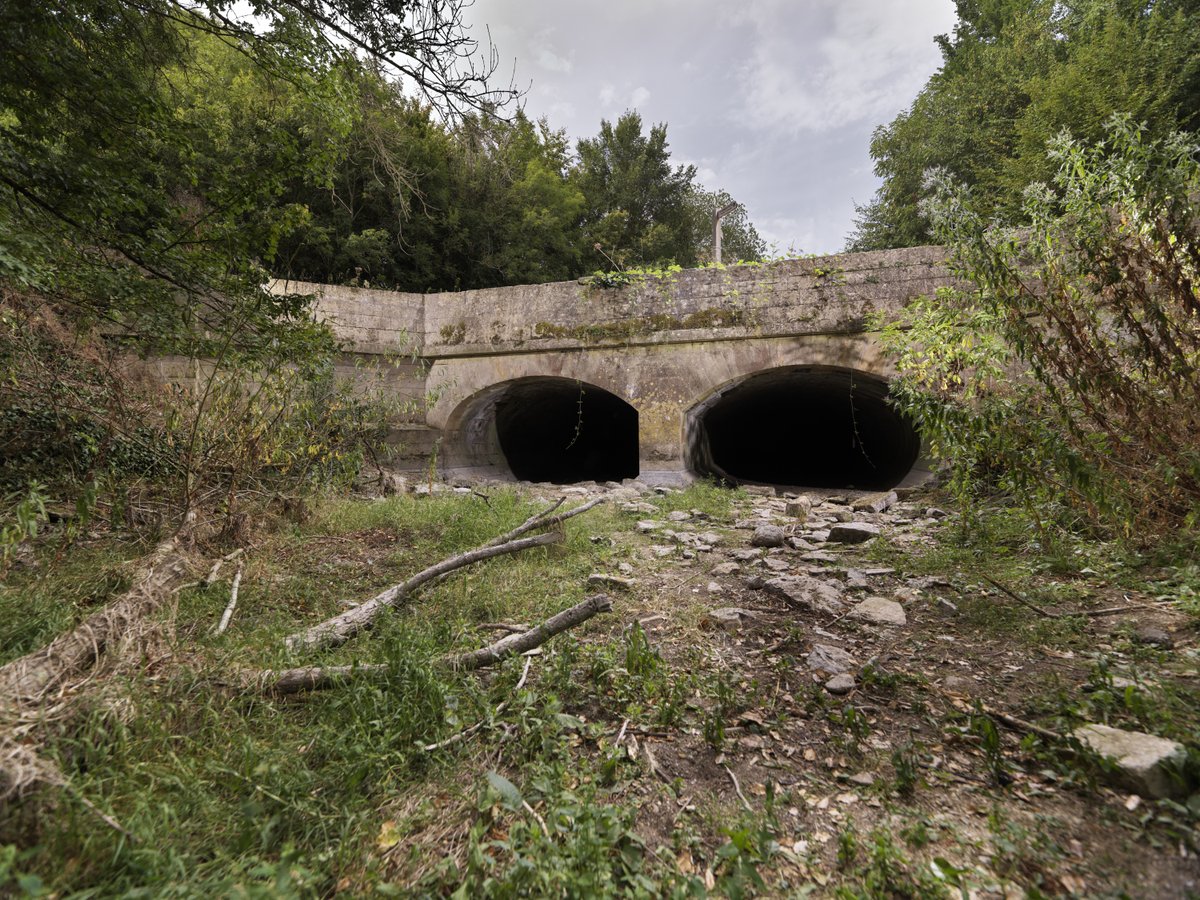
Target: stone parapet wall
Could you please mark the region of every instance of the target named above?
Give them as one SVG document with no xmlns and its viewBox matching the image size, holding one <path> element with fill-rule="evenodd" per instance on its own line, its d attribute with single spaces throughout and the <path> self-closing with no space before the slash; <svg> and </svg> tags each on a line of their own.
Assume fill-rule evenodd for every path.
<svg viewBox="0 0 1200 900">
<path fill-rule="evenodd" d="M 915 248 L 786 260 L 764 264 L 686 270 L 660 275 L 633 276 L 627 285 L 604 287 L 587 280 L 425 295 L 294 282 L 278 282 L 275 290 L 318 294 L 317 315 L 330 322 L 347 347 L 359 353 L 410 353 L 429 359 L 721 340 L 857 332 L 870 315 L 898 309 L 917 296 L 928 294 L 950 279 L 940 247 Z"/>
</svg>

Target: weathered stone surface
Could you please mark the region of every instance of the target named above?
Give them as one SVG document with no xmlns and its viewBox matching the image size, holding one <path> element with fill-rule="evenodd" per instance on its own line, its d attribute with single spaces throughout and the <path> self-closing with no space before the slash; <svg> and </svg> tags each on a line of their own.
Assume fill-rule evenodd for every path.
<svg viewBox="0 0 1200 900">
<path fill-rule="evenodd" d="M 761 549 L 741 549 L 733 551 L 732 555 L 734 559 L 743 562 L 747 562 L 752 561 L 762 556 L 763 552 Z"/>
<path fill-rule="evenodd" d="M 603 573 L 591 573 L 586 580 L 589 587 L 598 587 L 602 588 L 607 587 L 628 590 L 634 587 L 637 583 L 635 579 L 622 577 Z"/>
<path fill-rule="evenodd" d="M 787 516 L 797 519 L 800 524 L 805 522 L 812 508 L 812 503 L 810 499 L 806 497 L 799 497 L 787 501 L 785 508 L 785 512 Z"/>
<path fill-rule="evenodd" d="M 676 522 L 688 521 L 692 517 L 690 513 L 682 510 L 675 510 L 668 513 L 667 516 L 668 520 Z"/>
<path fill-rule="evenodd" d="M 773 572 L 780 573 L 788 571 L 792 565 L 785 559 L 778 557 L 768 557 L 763 562 L 766 568 Z"/>
<path fill-rule="evenodd" d="M 636 527 L 639 533 L 647 534 L 665 527 L 665 523 L 652 520 L 641 520 L 636 523 Z"/>
<path fill-rule="evenodd" d="M 1137 643 L 1168 649 L 1174 647 L 1174 641 L 1166 630 L 1156 626 L 1144 625 L 1137 629 L 1134 636 Z"/>
<path fill-rule="evenodd" d="M 854 677 L 847 673 L 841 673 L 834 676 L 827 681 L 824 686 L 829 693 L 839 697 L 850 693 L 857 687 L 856 682 Z"/>
<path fill-rule="evenodd" d="M 741 627 L 743 622 L 758 617 L 753 611 L 737 607 L 727 607 L 706 611 L 703 622 L 711 627 L 718 627 L 728 630 L 736 630 Z"/>
<path fill-rule="evenodd" d="M 895 491 L 866 495 L 854 501 L 851 508 L 858 512 L 880 513 L 885 511 L 898 501 L 898 496 Z"/>
<path fill-rule="evenodd" d="M 870 523 L 860 522 L 848 522 L 835 525 L 830 529 L 828 540 L 834 542 L 852 544 L 863 543 L 881 534 L 879 526 Z"/>
<path fill-rule="evenodd" d="M 907 624 L 907 619 L 903 607 L 896 601 L 880 597 L 868 597 L 855 606 L 849 613 L 849 617 L 857 620 L 880 625 L 902 626 Z"/>
<path fill-rule="evenodd" d="M 1117 767 L 1120 783 L 1143 796 L 1153 798 L 1178 798 L 1187 795 L 1187 786 L 1172 775 L 1179 770 L 1186 757 L 1186 750 L 1180 743 L 1144 733 L 1128 731 L 1098 724 L 1089 724 L 1075 729 L 1074 737 L 1098 754 L 1113 761 Z"/>
<path fill-rule="evenodd" d="M 970 697 L 974 695 L 976 691 L 976 687 L 975 683 L 972 679 L 955 675 L 949 675 L 942 679 L 941 685 L 944 690 L 950 693 L 966 697 Z"/>
<path fill-rule="evenodd" d="M 779 547 L 784 545 L 787 536 L 781 527 L 773 525 L 759 525 L 755 530 L 751 540 L 751 545 L 755 547 Z"/>
<path fill-rule="evenodd" d="M 807 664 L 812 670 L 826 672 L 832 675 L 836 675 L 850 672 L 857 666 L 857 662 L 851 654 L 840 648 L 824 644 L 815 644 L 807 658 Z"/>
<path fill-rule="evenodd" d="M 839 589 L 831 583 L 806 575 L 785 575 L 767 580 L 762 588 L 772 594 L 781 598 L 791 607 L 829 614 L 839 614 L 845 609 Z"/>
<path fill-rule="evenodd" d="M 717 576 L 723 576 L 734 575 L 741 571 L 741 566 L 735 562 L 726 562 L 718 564 L 711 569 L 711 574 Z"/>
</svg>

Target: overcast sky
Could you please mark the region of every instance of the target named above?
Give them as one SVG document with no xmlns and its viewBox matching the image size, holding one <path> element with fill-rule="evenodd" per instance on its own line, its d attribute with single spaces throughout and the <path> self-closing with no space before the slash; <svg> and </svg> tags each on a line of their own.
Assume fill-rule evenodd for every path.
<svg viewBox="0 0 1200 900">
<path fill-rule="evenodd" d="M 464 16 L 482 42 L 486 25 L 502 62 L 498 77 L 514 71 L 517 86 L 528 89 L 524 106 L 531 117 L 547 116 L 554 127 L 565 128 L 572 139 L 597 134 L 601 118 L 615 120 L 626 108 L 639 110 L 646 125 L 666 121 L 673 162 L 694 164 L 707 188 L 724 188 L 745 205 L 761 234 L 781 251 L 826 252 L 840 250 L 852 225 L 855 204 L 869 201 L 877 185 L 869 155 L 870 132 L 905 108 L 941 61 L 933 36 L 953 29 L 953 0 L 567 0 L 477 0 Z"/>
</svg>

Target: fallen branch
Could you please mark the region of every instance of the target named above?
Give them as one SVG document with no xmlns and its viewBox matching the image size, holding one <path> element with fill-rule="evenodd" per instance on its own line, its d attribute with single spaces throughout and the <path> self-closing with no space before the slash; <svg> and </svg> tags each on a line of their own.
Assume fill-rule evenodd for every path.
<svg viewBox="0 0 1200 900">
<path fill-rule="evenodd" d="M 552 532 L 520 539 L 492 546 L 485 546 L 444 560 L 424 570 L 401 584 L 390 587 L 373 598 L 315 626 L 289 636 L 285 642 L 289 650 L 322 648 L 340 645 L 371 626 L 382 611 L 397 604 L 427 582 L 462 567 L 497 556 L 516 552 L 537 546 L 544 546 L 561 541 L 561 533 Z"/>
<path fill-rule="evenodd" d="M 530 517 L 518 527 L 471 551 L 444 560 L 424 570 L 401 584 L 390 587 L 373 598 L 315 626 L 289 636 L 285 642 L 290 650 L 319 648 L 340 645 L 371 625 L 382 611 L 398 604 L 423 585 L 462 567 L 503 554 L 518 552 L 527 548 L 555 543 L 562 539 L 561 530 L 525 538 L 519 537 L 534 529 L 555 526 L 598 505 L 605 498 L 597 498 L 557 516 L 550 515 L 563 503 L 561 499 L 549 508 Z"/>
<path fill-rule="evenodd" d="M 478 650 L 440 658 L 440 662 L 456 670 L 472 670 L 496 664 L 511 656 L 526 652 L 539 646 L 558 634 L 582 623 L 599 613 L 610 611 L 612 607 L 611 600 L 606 594 L 592 594 L 578 604 L 557 614 L 529 631 L 509 636 Z"/>
<path fill-rule="evenodd" d="M 219 623 L 215 631 L 216 636 L 222 634 L 227 628 L 231 620 L 237 604 L 240 584 L 243 572 L 243 568 L 240 561 L 232 583 L 231 592 L 231 597 L 227 606 L 224 611 Z"/>
<path fill-rule="evenodd" d="M 606 595 L 595 593 L 580 603 L 557 614 L 529 631 L 507 636 L 496 642 L 477 650 L 441 656 L 434 661 L 436 665 L 459 671 L 468 671 L 496 664 L 510 657 L 536 648 L 556 635 L 585 622 L 597 614 L 611 610 L 611 599 Z M 385 664 L 358 664 L 360 665 L 302 667 L 284 670 L 267 670 L 247 676 L 246 680 L 265 693 L 276 695 L 288 695 L 333 687 L 359 677 L 383 677 L 391 668 Z"/>
<path fill-rule="evenodd" d="M 47 645 L 0 667 L 0 711 L 13 712 L 37 704 L 64 689 L 73 677 L 83 674 L 95 664 L 109 645 L 129 635 L 132 629 L 157 611 L 161 605 L 188 576 L 191 564 L 182 549 L 181 533 L 159 544 L 138 568 L 132 587 L 118 599 L 87 618 L 72 630 L 56 638 Z"/>
<path fill-rule="evenodd" d="M 1032 603 L 996 580 L 986 575 L 981 575 L 983 579 L 1001 591 L 1012 599 L 1043 617 L 1055 619 L 1064 617 L 1059 613 L 1049 611 Z"/>
<path fill-rule="evenodd" d="M 492 546 L 510 541 L 534 529 L 556 526 L 567 520 L 590 510 L 604 501 L 605 497 L 598 497 L 556 516 L 550 515 L 565 502 L 565 497 L 560 499 L 545 510 L 532 516 L 519 526 L 506 534 L 495 539 L 484 546 Z"/>
<path fill-rule="evenodd" d="M 735 792 L 746 811 L 752 813 L 753 809 L 742 791 L 736 775 L 728 765 L 723 764 L 722 766 L 728 775 L 733 784 Z"/>
<path fill-rule="evenodd" d="M 202 587 L 208 587 L 215 583 L 217 577 L 223 564 L 239 557 L 243 552 L 243 548 L 237 548 L 224 556 L 216 560 L 207 575 L 198 584 Z"/>
</svg>

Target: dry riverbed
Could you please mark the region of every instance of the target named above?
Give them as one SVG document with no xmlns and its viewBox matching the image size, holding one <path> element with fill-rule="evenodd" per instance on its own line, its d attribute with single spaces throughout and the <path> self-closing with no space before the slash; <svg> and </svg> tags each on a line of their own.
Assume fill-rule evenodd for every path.
<svg viewBox="0 0 1200 900">
<path fill-rule="evenodd" d="M 307 521 L 257 533 L 247 542 L 241 600 L 226 635 L 211 634 L 228 597 L 228 584 L 181 593 L 170 660 L 154 660 L 130 687 L 138 712 L 66 733 L 54 753 L 74 785 L 142 841 L 132 846 L 75 811 L 60 822 L 7 820 L 13 855 L 0 875 L 56 891 L 161 889 L 170 858 L 182 890 L 461 895 L 996 897 L 1187 897 L 1200 890 L 1188 756 L 1199 731 L 1194 571 L 1083 544 L 1053 546 L 999 510 L 967 529 L 945 497 L 930 489 L 889 494 L 651 489 L 634 483 L 610 487 L 482 486 L 331 503 Z M 562 495 L 569 507 L 601 495 L 603 505 L 565 524 L 564 543 L 482 563 L 434 584 L 369 634 L 321 661 L 390 665 L 388 681 L 357 680 L 308 696 L 251 700 L 211 684 L 214 669 L 297 662 L 280 649 L 281 636 L 332 615 L 442 557 L 495 536 Z M 595 591 L 609 594 L 614 609 L 491 671 L 446 676 L 427 661 L 543 619 Z M 1154 772 L 1126 772 L 1072 735 L 1088 722 L 1152 734 L 1187 746 Z M 38 561 L 33 558 L 0 594 L 7 609 L 36 607 Z M 79 588 L 81 610 L 97 601 Z M 147 835 L 164 835 L 151 854 Z"/>
</svg>

